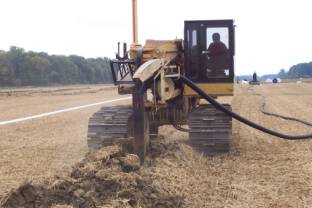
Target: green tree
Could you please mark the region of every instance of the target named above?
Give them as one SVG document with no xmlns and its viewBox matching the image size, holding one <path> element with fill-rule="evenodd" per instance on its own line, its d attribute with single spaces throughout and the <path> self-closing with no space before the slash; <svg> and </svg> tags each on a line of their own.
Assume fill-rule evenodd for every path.
<svg viewBox="0 0 312 208">
<path fill-rule="evenodd" d="M 112 77 L 110 69 L 109 58 L 92 58 L 86 59 L 83 57 L 75 55 L 67 56 L 52 55 L 42 52 L 25 51 L 24 49 L 18 47 L 12 46 L 8 52 L 0 51 L 0 86 L 19 85 L 37 85 L 64 84 L 107 83 L 112 83 Z"/>
<path fill-rule="evenodd" d="M 281 69 L 278 74 L 278 77 L 282 79 L 288 78 L 287 77 L 287 71 L 286 73 L 285 69 Z"/>
</svg>

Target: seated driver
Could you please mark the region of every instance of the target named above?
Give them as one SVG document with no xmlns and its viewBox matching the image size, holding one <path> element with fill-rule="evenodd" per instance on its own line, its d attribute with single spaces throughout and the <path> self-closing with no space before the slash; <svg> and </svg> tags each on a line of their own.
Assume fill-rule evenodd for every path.
<svg viewBox="0 0 312 208">
<path fill-rule="evenodd" d="M 227 52 L 227 48 L 225 44 L 221 41 L 220 40 L 220 34 L 218 33 L 214 33 L 212 36 L 212 38 L 213 42 L 209 45 L 208 50 L 208 55 L 211 56 L 216 56 L 221 55 Z"/>
<path fill-rule="evenodd" d="M 224 70 L 229 68 L 228 67 L 228 62 L 227 58 L 228 50 L 225 44 L 221 41 L 220 40 L 220 35 L 219 33 L 215 33 L 211 36 L 213 41 L 210 45 L 209 44 L 207 56 L 208 54 L 207 65 L 207 77 L 214 77 L 219 76 L 223 77 L 226 76 Z"/>
</svg>

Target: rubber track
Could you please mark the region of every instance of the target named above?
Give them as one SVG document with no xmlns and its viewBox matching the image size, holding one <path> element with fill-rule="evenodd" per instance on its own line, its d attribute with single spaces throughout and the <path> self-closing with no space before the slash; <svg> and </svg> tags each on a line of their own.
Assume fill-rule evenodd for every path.
<svg viewBox="0 0 312 208">
<path fill-rule="evenodd" d="M 213 106 L 209 104 L 201 105 L 195 109 L 191 112 L 189 117 L 188 124 L 190 129 L 189 132 L 189 143 L 196 149 L 208 155 L 223 152 L 228 152 L 230 148 L 231 133 L 232 127 L 232 118 L 223 112 L 218 110 Z M 226 104 L 224 107 L 231 111 L 231 106 Z"/>
<path fill-rule="evenodd" d="M 128 140 L 128 127 L 129 119 L 132 114 L 132 106 L 113 106 L 111 107 L 104 107 L 98 111 L 93 114 L 89 120 L 88 129 L 88 138 L 87 142 L 90 149 L 99 149 L 99 148 Z"/>
</svg>

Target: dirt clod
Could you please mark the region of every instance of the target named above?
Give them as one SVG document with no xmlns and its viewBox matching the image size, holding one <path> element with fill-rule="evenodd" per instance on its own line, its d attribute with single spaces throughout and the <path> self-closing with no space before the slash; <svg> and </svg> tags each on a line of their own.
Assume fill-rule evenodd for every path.
<svg viewBox="0 0 312 208">
<path fill-rule="evenodd" d="M 137 155 L 126 153 L 120 146 L 110 146 L 103 148 L 97 152 L 90 153 L 83 161 L 75 165 L 72 172 L 69 177 L 57 178 L 52 182 L 46 184 L 36 185 L 29 183 L 24 184 L 17 189 L 13 191 L 4 198 L 1 203 L 1 207 L 8 208 L 29 207 L 34 208 L 49 207 L 58 208 L 77 207 L 81 208 L 110 207 L 181 207 L 182 201 L 180 197 L 175 196 L 171 196 L 163 192 L 162 188 L 153 183 L 152 178 L 147 175 L 140 172 L 140 161 Z"/>
<path fill-rule="evenodd" d="M 124 157 L 122 157 L 119 159 L 121 163 L 122 169 L 124 172 L 128 172 L 135 171 L 140 169 L 140 160 L 138 156 L 133 154 L 129 154 Z"/>
</svg>

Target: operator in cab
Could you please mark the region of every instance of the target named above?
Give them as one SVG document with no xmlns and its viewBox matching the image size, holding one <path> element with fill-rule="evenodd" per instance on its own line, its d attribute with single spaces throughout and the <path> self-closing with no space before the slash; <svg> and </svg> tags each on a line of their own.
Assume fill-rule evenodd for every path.
<svg viewBox="0 0 312 208">
<path fill-rule="evenodd" d="M 213 57 L 211 56 L 216 56 L 221 55 L 226 53 L 228 49 L 227 48 L 225 44 L 220 40 L 220 34 L 218 33 L 214 33 L 212 36 L 212 38 L 213 42 L 209 45 L 208 50 L 208 56 Z"/>
<path fill-rule="evenodd" d="M 208 54 L 207 61 L 207 72 L 206 76 L 209 78 L 224 78 L 228 76 L 229 74 L 227 73 L 229 70 L 228 49 L 226 45 L 220 40 L 220 34 L 218 33 L 213 33 L 212 37 L 212 41 L 213 41 L 209 46 L 207 50 L 207 56 Z"/>
</svg>

